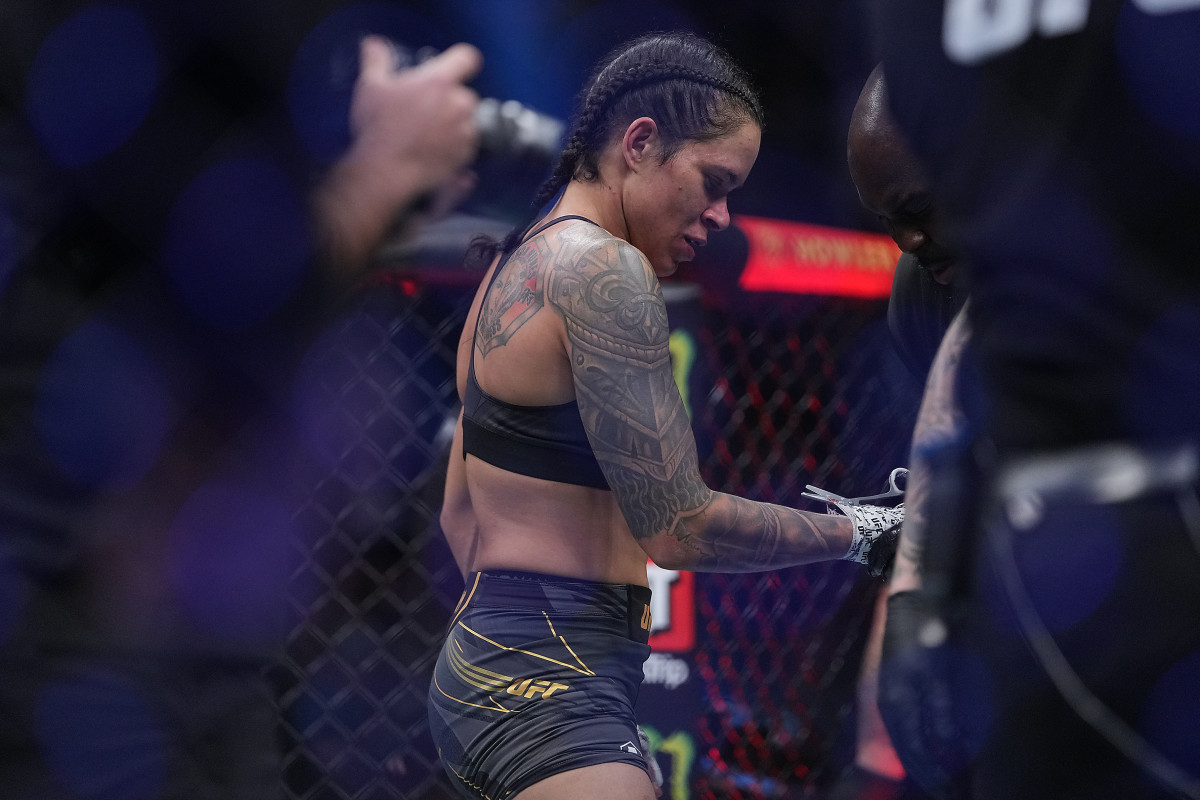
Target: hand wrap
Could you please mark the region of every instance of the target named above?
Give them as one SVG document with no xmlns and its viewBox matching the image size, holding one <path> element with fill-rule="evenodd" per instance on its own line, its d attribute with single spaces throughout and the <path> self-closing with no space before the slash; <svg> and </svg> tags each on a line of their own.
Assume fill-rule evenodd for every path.
<svg viewBox="0 0 1200 800">
<path fill-rule="evenodd" d="M 904 515 L 904 504 L 888 507 L 835 502 L 834 505 L 851 519 L 854 525 L 853 541 L 849 549 L 842 559 L 865 565 L 871 577 L 880 577 L 889 571 L 894 559 Z"/>
</svg>

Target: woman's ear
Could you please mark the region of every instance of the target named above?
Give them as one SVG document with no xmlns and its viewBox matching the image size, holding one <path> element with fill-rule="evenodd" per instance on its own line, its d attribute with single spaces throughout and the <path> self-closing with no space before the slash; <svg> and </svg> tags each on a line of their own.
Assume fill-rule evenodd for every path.
<svg viewBox="0 0 1200 800">
<path fill-rule="evenodd" d="M 630 123 L 621 141 L 622 154 L 625 161 L 631 171 L 637 172 L 647 163 L 655 158 L 660 142 L 657 125 L 654 120 L 648 117 L 639 117 Z"/>
</svg>

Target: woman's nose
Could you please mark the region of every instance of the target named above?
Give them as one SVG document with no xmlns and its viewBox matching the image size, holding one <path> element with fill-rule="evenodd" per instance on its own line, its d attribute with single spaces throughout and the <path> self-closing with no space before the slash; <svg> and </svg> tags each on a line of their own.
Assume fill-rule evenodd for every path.
<svg viewBox="0 0 1200 800">
<path fill-rule="evenodd" d="M 727 205 L 726 200 L 722 200 L 709 206 L 702 215 L 702 220 L 709 229 L 717 231 L 725 230 L 730 225 L 730 216 Z"/>
</svg>

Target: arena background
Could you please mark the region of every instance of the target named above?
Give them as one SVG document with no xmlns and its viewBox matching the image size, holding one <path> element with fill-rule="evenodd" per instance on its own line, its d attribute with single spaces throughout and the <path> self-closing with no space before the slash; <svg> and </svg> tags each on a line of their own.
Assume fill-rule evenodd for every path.
<svg viewBox="0 0 1200 800">
<path fill-rule="evenodd" d="M 517 101 L 551 120 L 565 120 L 590 64 L 615 43 L 639 32 L 684 27 L 717 39 L 748 67 L 763 92 L 768 117 L 762 153 L 746 187 L 730 201 L 740 222 L 667 286 L 676 372 L 691 411 L 705 476 L 711 487 L 758 499 L 820 510 L 799 495 L 810 482 L 847 495 L 880 492 L 890 470 L 904 462 L 918 391 L 890 349 L 885 322 L 887 271 L 880 291 L 879 258 L 857 258 L 882 239 L 858 202 L 844 165 L 845 130 L 855 98 L 874 61 L 861 2 L 551 2 L 547 0 L 442 0 L 349 6 L 313 33 L 334 44 L 365 29 L 386 32 L 414 53 L 468 39 L 483 49 L 487 66 L 475 85 L 484 96 Z M 458 335 L 478 277 L 458 263 L 472 232 L 503 231 L 526 211 L 525 204 L 549 166 L 549 153 L 532 148 L 487 152 L 478 166 L 481 186 L 459 214 L 384 253 L 377 271 L 310 361 L 325 455 L 299 518 L 307 536 L 297 549 L 288 662 L 273 674 L 281 696 L 287 789 L 293 799 L 451 798 L 428 734 L 424 700 L 440 640 L 463 585 L 436 524 L 449 425 L 457 411 L 452 368 Z M 654 569 L 656 630 L 639 712 L 667 776 L 668 798 L 817 798 L 852 759 L 854 686 L 877 584 L 852 565 L 832 563 L 755 575 L 684 575 Z M 778 229 L 791 246 L 773 254 L 753 232 L 755 221 L 814 223 L 812 230 Z M 807 267 L 835 280 L 825 285 L 787 277 Z M 756 267 L 784 279 L 753 284 Z M 823 251 L 804 250 L 797 241 L 822 242 Z"/>
</svg>

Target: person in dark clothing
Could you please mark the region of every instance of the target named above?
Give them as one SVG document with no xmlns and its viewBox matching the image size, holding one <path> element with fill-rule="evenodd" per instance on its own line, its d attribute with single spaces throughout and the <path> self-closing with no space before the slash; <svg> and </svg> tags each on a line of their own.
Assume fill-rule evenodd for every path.
<svg viewBox="0 0 1200 800">
<path fill-rule="evenodd" d="M 969 264 L 971 357 L 979 394 L 967 407 L 970 436 L 939 452 L 931 489 L 943 501 L 935 505 L 922 564 L 929 602 L 919 623 L 897 633 L 895 645 L 929 657 L 913 659 L 896 690 L 925 695 L 940 661 L 954 680 L 941 698 L 972 764 L 969 790 L 977 798 L 1155 798 L 1200 796 L 1195 678 L 1200 656 L 1200 561 L 1197 506 L 1200 382 L 1200 273 L 1194 268 L 1200 233 L 1193 221 L 1200 188 L 1200 132 L 1196 88 L 1200 10 L 1194 2 L 1091 0 L 1061 4 L 919 2 L 878 4 L 876 13 L 893 114 L 924 167 L 947 224 Z"/>
<path fill-rule="evenodd" d="M 884 73 L 878 65 L 867 79 L 853 113 L 847 139 L 848 165 L 864 206 L 875 213 L 903 252 L 896 267 L 888 309 L 888 322 L 895 350 L 925 391 L 913 436 L 906 505 L 909 521 L 901 535 L 904 557 L 895 564 L 888 589 L 880 594 L 863 659 L 857 693 L 855 762 L 825 796 L 830 800 L 884 800 L 925 797 L 919 781 L 905 773 L 923 771 L 910 744 L 911 730 L 897 730 L 902 738 L 894 744 L 880 711 L 880 663 L 889 604 L 903 603 L 921 588 L 919 558 L 923 522 L 929 513 L 923 453 L 930 443 L 955 434 L 958 412 L 954 387 L 958 357 L 966 340 L 966 328 L 958 318 L 966 300 L 962 266 L 944 237 L 938 206 L 930 194 L 926 175 L 890 114 Z M 953 322 L 956 334 L 944 343 Z M 903 711 L 918 718 L 918 709 L 907 709 Z"/>
<path fill-rule="evenodd" d="M 923 385 L 928 375 L 938 348 L 947 329 L 965 302 L 967 291 L 955 281 L 948 284 L 939 282 L 929 270 L 923 267 L 918 256 L 903 252 L 897 261 L 888 305 L 887 318 L 891 344 L 915 380 Z"/>
<path fill-rule="evenodd" d="M 481 66 L 479 52 L 459 45 L 414 70 L 396 71 L 392 46 L 375 36 L 362 40 L 360 68 L 337 115 L 349 138 L 336 153 L 307 150 L 302 131 L 329 122 L 309 116 L 305 86 L 293 81 L 306 51 L 305 36 L 336 5 L 235 3 L 8 2 L 0 14 L 0 724 L 0 796 L 15 798 L 270 798 L 283 793 L 275 744 L 278 715 L 262 672 L 281 653 L 295 525 L 297 465 L 305 460 L 304 433 L 294 427 L 292 369 L 373 251 L 421 199 L 454 187 L 477 149 L 476 94 L 464 84 Z"/>
</svg>

